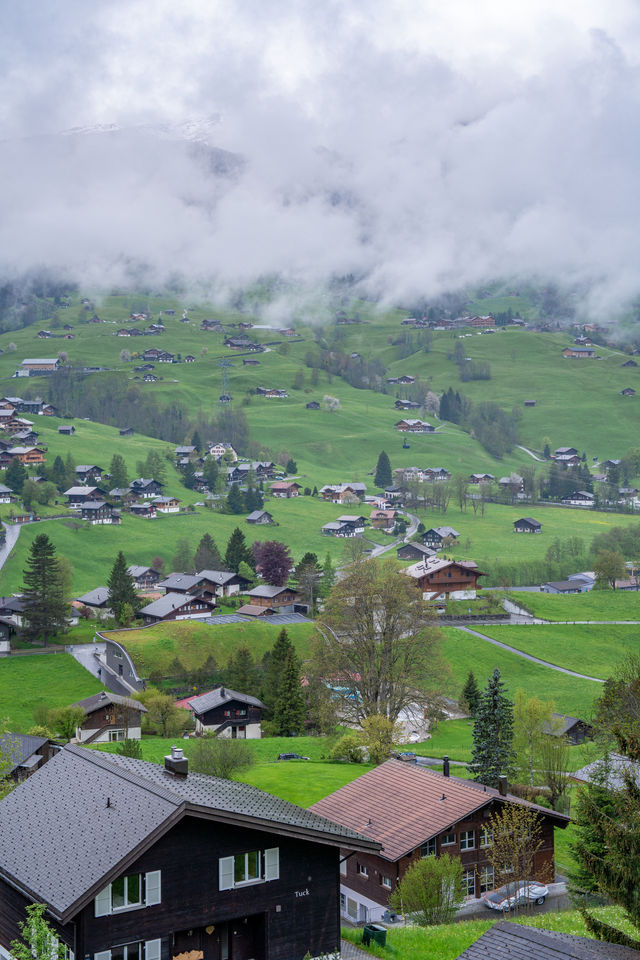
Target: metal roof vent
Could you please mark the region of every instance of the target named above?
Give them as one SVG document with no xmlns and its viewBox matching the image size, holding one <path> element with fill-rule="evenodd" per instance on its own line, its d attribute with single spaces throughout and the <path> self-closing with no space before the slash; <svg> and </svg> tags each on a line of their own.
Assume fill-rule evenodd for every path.
<svg viewBox="0 0 640 960">
<path fill-rule="evenodd" d="M 164 762 L 165 770 L 177 777 L 186 777 L 188 773 L 188 759 L 184 756 L 183 749 L 174 745 L 171 748 L 171 754 L 164 757 Z"/>
</svg>

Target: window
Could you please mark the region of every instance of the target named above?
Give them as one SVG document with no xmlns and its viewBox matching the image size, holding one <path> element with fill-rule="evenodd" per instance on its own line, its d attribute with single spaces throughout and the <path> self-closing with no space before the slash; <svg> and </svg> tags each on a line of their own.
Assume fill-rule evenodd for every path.
<svg viewBox="0 0 640 960">
<path fill-rule="evenodd" d="M 460 850 L 470 850 L 475 848 L 475 836 L 473 830 L 469 830 L 465 831 L 460 831 Z"/>
<path fill-rule="evenodd" d="M 346 908 L 346 895 L 342 893 L 340 895 L 340 907 L 342 912 L 344 912 Z"/>
<path fill-rule="evenodd" d="M 120 741 L 124 740 L 125 738 L 124 730 L 118 729 L 119 730 L 108 731 L 109 742 Z"/>
<path fill-rule="evenodd" d="M 367 866 L 363 864 L 357 863 L 357 873 L 361 876 L 367 878 L 369 875 Z"/>
<path fill-rule="evenodd" d="M 437 852 L 437 843 L 436 838 L 432 838 L 421 846 L 421 857 L 424 858 L 428 856 L 435 856 Z"/>
<path fill-rule="evenodd" d="M 380 885 L 387 889 L 392 889 L 392 881 L 390 877 L 382 875 L 380 875 Z"/>
<path fill-rule="evenodd" d="M 143 942 L 136 942 L 111 948 L 111 960 L 143 960 Z"/>
<path fill-rule="evenodd" d="M 463 872 L 463 884 L 465 891 L 465 895 L 468 897 L 475 897 L 475 869 L 469 869 Z"/>
<path fill-rule="evenodd" d="M 160 960 L 161 950 L 161 939 L 153 939 L 155 940 L 141 941 L 118 945 L 104 951 L 96 952 L 92 960 Z"/>
<path fill-rule="evenodd" d="M 357 902 L 351 898 L 347 898 L 347 913 L 350 918 L 357 921 L 358 911 L 358 906 Z"/>
<path fill-rule="evenodd" d="M 493 889 L 494 883 L 494 871 L 492 866 L 485 866 L 480 869 L 479 877 L 480 879 L 480 892 L 481 894 L 489 890 Z"/>
<path fill-rule="evenodd" d="M 271 848 L 263 851 L 250 851 L 232 856 L 219 859 L 219 887 L 221 891 L 248 884 L 279 879 L 279 848 Z"/>
<path fill-rule="evenodd" d="M 452 845 L 456 843 L 457 837 L 456 833 L 447 833 L 442 836 L 441 841 L 441 846 Z"/>
<path fill-rule="evenodd" d="M 492 845 L 493 841 L 493 831 L 484 825 L 480 830 L 479 843 L 479 847 L 488 847 Z"/>
<path fill-rule="evenodd" d="M 105 916 L 121 910 L 132 909 L 154 905 L 161 903 L 161 871 L 152 871 L 145 874 L 134 874 L 116 879 L 99 893 L 94 900 L 94 912 L 96 917 Z"/>
</svg>

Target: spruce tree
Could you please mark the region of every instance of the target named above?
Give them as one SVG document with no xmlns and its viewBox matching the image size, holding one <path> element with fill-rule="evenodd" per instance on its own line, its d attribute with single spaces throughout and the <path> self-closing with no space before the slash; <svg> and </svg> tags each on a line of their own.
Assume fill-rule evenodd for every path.
<svg viewBox="0 0 640 960">
<path fill-rule="evenodd" d="M 255 566 L 252 552 L 248 547 L 243 533 L 237 526 L 232 533 L 227 545 L 225 556 L 225 563 L 227 569 L 237 573 L 242 562 L 247 563 L 253 570 Z"/>
<path fill-rule="evenodd" d="M 69 487 L 77 485 L 78 479 L 75 470 L 75 461 L 70 452 L 65 459 L 65 472 L 66 476 L 65 483 Z"/>
<path fill-rule="evenodd" d="M 30 548 L 27 564 L 23 572 L 24 584 L 22 591 L 24 607 L 23 616 L 26 625 L 25 632 L 26 638 L 30 640 L 44 639 L 45 647 L 50 637 L 65 630 L 67 626 L 68 606 L 64 598 L 64 579 L 54 545 L 46 534 L 39 534 L 34 540 Z"/>
<path fill-rule="evenodd" d="M 281 679 L 279 695 L 274 708 L 273 723 L 276 735 L 284 736 L 299 735 L 304 732 L 305 706 L 300 679 L 299 663 L 292 648 L 291 648 L 287 654 Z"/>
<path fill-rule="evenodd" d="M 203 478 L 208 488 L 211 492 L 215 492 L 216 483 L 219 473 L 219 465 L 213 457 L 208 457 L 205 461 L 203 468 Z"/>
<path fill-rule="evenodd" d="M 392 473 L 389 458 L 385 451 L 381 451 L 378 458 L 375 475 L 374 483 L 376 487 L 383 489 L 392 484 Z"/>
<path fill-rule="evenodd" d="M 50 470 L 49 475 L 51 480 L 55 485 L 59 491 L 63 491 L 66 487 L 66 472 L 63 460 L 59 455 L 57 455 Z"/>
<path fill-rule="evenodd" d="M 202 537 L 197 548 L 194 559 L 194 565 L 197 571 L 208 570 L 221 570 L 224 568 L 223 561 L 215 541 L 209 533 L 205 533 Z"/>
<path fill-rule="evenodd" d="M 228 513 L 239 515 L 245 511 L 245 507 L 244 498 L 242 492 L 237 484 L 233 483 L 229 489 L 226 500 L 226 509 Z"/>
<path fill-rule="evenodd" d="M 512 748 L 513 738 L 513 703 L 505 693 L 505 686 L 500 677 L 500 670 L 496 668 L 488 682 L 487 687 L 481 694 L 474 721 L 473 734 L 472 760 L 469 766 L 475 781 L 494 788 L 498 788 L 500 776 L 511 776 L 513 772 L 514 753 Z"/>
<path fill-rule="evenodd" d="M 320 592 L 323 597 L 326 597 L 329 593 L 335 581 L 336 573 L 335 567 L 329 553 L 327 553 L 322 568 L 322 577 L 320 585 Z"/>
<path fill-rule="evenodd" d="M 177 542 L 176 549 L 176 553 L 173 559 L 173 569 L 177 572 L 188 572 L 194 569 L 194 556 L 192 546 L 187 538 L 182 538 Z"/>
<path fill-rule="evenodd" d="M 195 448 L 196 452 L 200 452 L 202 448 L 202 441 L 199 433 L 197 429 L 193 432 L 191 444 Z"/>
<path fill-rule="evenodd" d="M 10 463 L 5 476 L 6 485 L 17 495 L 21 495 L 24 484 L 27 479 L 27 471 L 23 464 L 15 457 Z"/>
<path fill-rule="evenodd" d="M 472 670 L 470 670 L 465 684 L 462 691 L 462 700 L 468 706 L 469 713 L 472 717 L 476 715 L 480 699 L 480 692 L 474 675 Z"/>
<path fill-rule="evenodd" d="M 256 681 L 256 669 L 254 661 L 249 648 L 243 644 L 236 649 L 235 656 L 230 656 L 227 668 L 227 681 L 229 686 L 233 689 L 242 693 L 250 693 L 255 689 Z"/>
<path fill-rule="evenodd" d="M 128 475 L 125 461 L 122 455 L 116 453 L 112 457 L 109 470 L 111 477 L 110 483 L 112 489 L 126 489 L 128 486 Z"/>
<path fill-rule="evenodd" d="M 182 473 L 182 482 L 185 487 L 190 490 L 194 488 L 196 480 L 196 473 L 194 465 L 190 460 L 185 466 Z"/>
<path fill-rule="evenodd" d="M 119 551 L 113 565 L 107 584 L 109 595 L 109 605 L 118 623 L 122 625 L 129 621 L 131 611 L 135 612 L 138 606 L 138 599 L 133 577 L 129 574 L 127 565 L 123 552 Z"/>
<path fill-rule="evenodd" d="M 290 652 L 296 652 L 284 626 L 277 637 L 273 647 L 269 653 L 265 667 L 264 685 L 262 698 L 269 711 L 273 714 L 277 702 L 279 698 L 285 663 Z"/>
</svg>

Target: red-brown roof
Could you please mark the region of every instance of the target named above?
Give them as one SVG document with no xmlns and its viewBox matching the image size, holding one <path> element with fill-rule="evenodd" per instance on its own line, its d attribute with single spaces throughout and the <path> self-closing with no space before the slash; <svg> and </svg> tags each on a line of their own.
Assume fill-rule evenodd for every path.
<svg viewBox="0 0 640 960">
<path fill-rule="evenodd" d="M 395 861 L 411 852 L 427 840 L 446 830 L 495 799 L 505 800 L 497 790 L 439 774 L 422 766 L 391 759 L 348 784 L 310 807 L 314 812 L 360 832 L 382 843 L 381 856 L 390 861 Z M 560 826 L 566 826 L 569 818 L 508 795 L 509 801 L 530 806 L 544 814 L 557 818 Z"/>
</svg>

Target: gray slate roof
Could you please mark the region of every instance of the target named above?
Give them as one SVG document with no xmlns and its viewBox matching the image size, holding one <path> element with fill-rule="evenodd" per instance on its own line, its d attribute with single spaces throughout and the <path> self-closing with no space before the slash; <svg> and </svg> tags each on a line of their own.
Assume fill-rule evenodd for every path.
<svg viewBox="0 0 640 960">
<path fill-rule="evenodd" d="M 25 765 L 29 759 L 43 744 L 47 743 L 47 738 L 23 734 L 11 733 L 0 734 L 0 754 L 9 759 L 9 766 L 4 771 L 5 775 L 9 775 L 19 767 Z"/>
<path fill-rule="evenodd" d="M 106 705 L 116 705 L 123 706 L 143 712 L 147 712 L 147 708 L 143 706 L 140 702 L 130 698 L 121 696 L 107 691 L 102 691 L 73 704 L 72 706 L 81 707 L 87 716 Z"/>
<path fill-rule="evenodd" d="M 78 601 L 87 605 L 94 606 L 101 606 L 108 603 L 109 599 L 109 589 L 105 586 L 101 586 L 92 590 L 77 598 Z"/>
<path fill-rule="evenodd" d="M 201 603 L 206 603 L 207 601 L 197 598 L 190 594 L 186 594 L 173 592 L 168 592 L 163 596 L 143 607 L 138 613 L 149 616 L 164 617 L 172 611 L 192 602 L 197 601 Z"/>
<path fill-rule="evenodd" d="M 608 943 L 570 934 L 538 929 L 504 921 L 494 925 L 478 940 L 458 957 L 458 960 L 635 960 L 639 957 L 637 951 L 621 945 Z"/>
<path fill-rule="evenodd" d="M 246 579 L 232 571 L 226 570 L 219 571 L 215 570 L 202 570 L 198 573 L 198 577 L 220 585 L 224 585 L 234 578 L 238 577 L 241 579 Z"/>
<path fill-rule="evenodd" d="M 265 706 L 258 698 L 232 690 L 227 687 L 220 687 L 195 698 L 189 702 L 189 706 L 195 714 L 199 716 L 217 707 L 234 700 L 254 706 L 265 708 Z"/>
<path fill-rule="evenodd" d="M 571 774 L 571 778 L 578 781 L 587 783 L 605 781 L 610 788 L 619 789 L 624 788 L 625 782 L 624 775 L 627 771 L 635 775 L 636 784 L 640 787 L 640 764 L 618 754 L 612 753 L 605 758 L 594 761 Z"/>
<path fill-rule="evenodd" d="M 201 575 L 190 575 L 182 573 L 172 573 L 163 580 L 158 582 L 157 587 L 170 591 L 180 590 L 187 591 L 198 585 L 202 579 Z"/>
<path fill-rule="evenodd" d="M 285 591 L 289 589 L 287 586 L 273 586 L 265 584 L 256 587 L 249 591 L 248 592 L 248 596 L 271 598 L 276 597 Z"/>
<path fill-rule="evenodd" d="M 348 842 L 349 847 L 374 852 L 380 846 L 357 833 L 246 784 L 191 773 L 180 781 L 159 765 L 69 745 L 0 802 L 0 872 L 35 900 L 47 903 L 53 914 L 65 922 L 126 868 L 131 861 L 186 814 L 195 811 L 214 820 L 260 830 L 265 829 L 334 846 Z"/>
<path fill-rule="evenodd" d="M 128 574 L 134 578 L 137 578 L 143 576 L 147 573 L 153 569 L 147 566 L 135 565 L 128 565 Z"/>
</svg>

